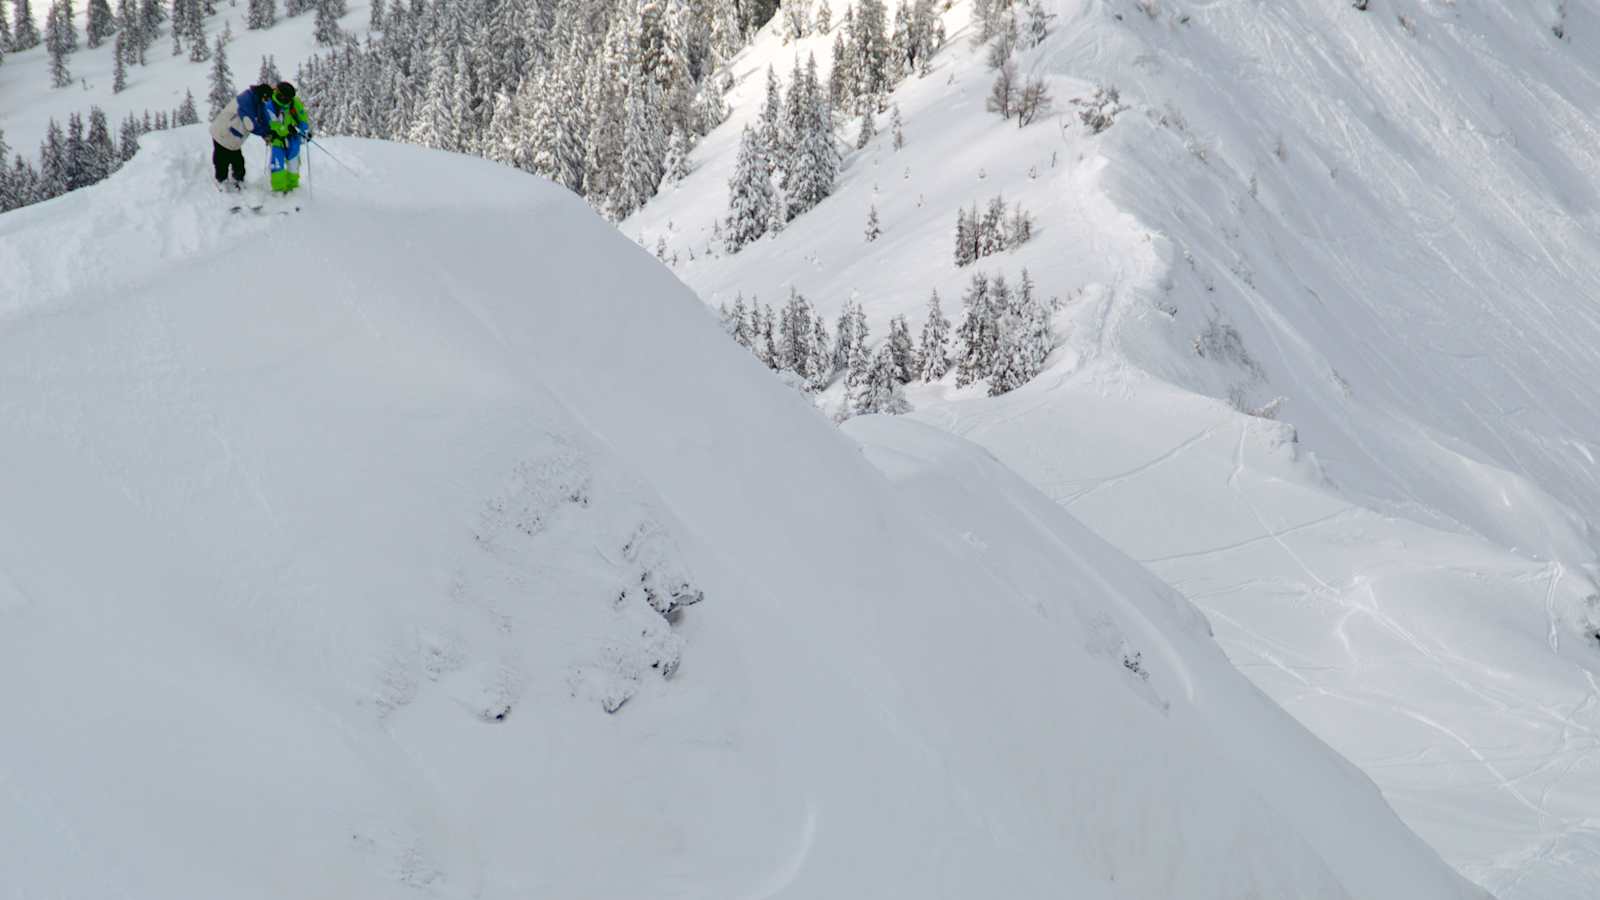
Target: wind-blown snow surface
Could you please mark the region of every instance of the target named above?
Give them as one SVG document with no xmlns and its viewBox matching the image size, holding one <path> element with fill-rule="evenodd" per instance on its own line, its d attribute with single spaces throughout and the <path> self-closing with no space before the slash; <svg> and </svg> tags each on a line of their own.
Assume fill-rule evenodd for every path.
<svg viewBox="0 0 1600 900">
<path fill-rule="evenodd" d="M 476 160 L 367 141 L 328 142 L 360 175 L 326 179 L 303 214 L 231 217 L 216 208 L 190 129 L 148 137 L 136 160 L 106 183 L 0 218 L 0 711 L 0 888 L 25 897 L 709 897 L 1456 898 L 1480 896 L 1397 820 L 1372 785 L 1234 672 L 1192 607 L 974 446 L 916 422 L 861 420 L 842 433 L 725 339 L 688 291 L 569 196 L 541 181 Z"/>
<path fill-rule="evenodd" d="M 773 238 L 730 257 L 705 254 L 712 218 L 723 213 L 737 130 L 757 112 L 768 62 L 787 74 L 796 51 L 825 53 L 831 35 L 785 47 L 771 34 L 740 61 L 736 116 L 697 151 L 695 173 L 623 225 L 649 248 L 662 236 L 681 276 L 711 304 L 754 295 L 775 304 L 794 286 L 830 316 L 851 295 L 862 301 L 877 336 L 896 312 L 918 321 L 929 290 L 938 288 L 950 313 L 973 269 L 1013 278 L 1026 266 L 1046 294 L 1060 297 L 1064 346 L 1033 386 L 997 401 L 939 386 L 911 391 L 920 418 L 976 440 L 1208 611 L 1230 656 L 1276 699 L 1376 779 L 1403 816 L 1468 874 L 1509 900 L 1591 897 L 1600 871 L 1600 654 L 1594 523 L 1600 515 L 1600 312 L 1600 21 L 1592 4 L 1566 4 L 1565 39 L 1556 38 L 1557 3 L 1383 1 L 1363 14 L 1347 3 L 1060 0 L 1054 35 L 1018 58 L 1020 71 L 1050 78 L 1059 116 L 1021 131 L 982 110 L 991 75 L 969 45 L 965 3 L 945 15 L 951 38 L 927 78 L 909 80 L 890 99 L 903 109 L 907 147 L 896 153 L 886 134 L 848 158 L 836 195 Z M 1021 248 L 958 270 L 950 256 L 956 209 L 1002 193 L 1038 217 L 1038 236 Z M 1103 135 L 1086 134 L 1071 103 L 1099 83 L 1117 85 L 1128 108 Z M 884 236 L 868 245 L 861 231 L 871 203 L 880 211 Z"/>
</svg>

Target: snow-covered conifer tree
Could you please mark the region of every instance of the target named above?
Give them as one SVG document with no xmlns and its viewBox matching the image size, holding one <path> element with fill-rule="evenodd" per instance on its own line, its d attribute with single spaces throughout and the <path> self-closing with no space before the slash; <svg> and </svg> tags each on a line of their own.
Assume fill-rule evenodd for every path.
<svg viewBox="0 0 1600 900">
<path fill-rule="evenodd" d="M 758 134 L 766 153 L 766 164 L 769 175 L 787 158 L 784 130 L 784 104 L 779 80 L 774 69 L 770 64 L 767 69 L 767 77 L 765 98 L 759 117 Z M 791 95 L 795 89 L 791 85 Z"/>
<path fill-rule="evenodd" d="M 41 38 L 31 12 L 30 0 L 13 0 L 13 8 L 14 24 L 11 41 L 11 49 L 18 52 L 27 50 L 40 45 Z"/>
<path fill-rule="evenodd" d="M 976 273 L 963 297 L 965 316 L 957 332 L 959 347 L 959 358 L 957 366 L 957 387 L 964 387 L 987 377 L 992 369 L 996 343 L 997 311 L 992 304 L 988 277 L 982 273 Z"/>
<path fill-rule="evenodd" d="M 727 231 L 725 241 L 730 252 L 735 252 L 766 233 L 775 202 L 773 186 L 759 135 L 746 126 L 742 135 L 734 174 L 729 183 L 730 198 Z"/>
<path fill-rule="evenodd" d="M 143 131 L 140 121 L 131 111 L 120 125 L 118 143 L 118 159 L 119 165 L 128 161 L 137 153 L 139 138 Z"/>
<path fill-rule="evenodd" d="M 832 357 L 832 348 L 824 319 L 820 313 L 815 315 L 813 323 L 813 343 L 810 362 L 812 376 L 811 385 L 813 390 L 820 391 L 827 387 L 833 374 Z"/>
<path fill-rule="evenodd" d="M 75 190 L 89 184 L 84 179 L 86 167 L 86 157 L 83 119 L 79 113 L 74 112 L 70 114 L 66 134 L 64 156 L 65 162 L 67 190 Z"/>
<path fill-rule="evenodd" d="M 1052 19 L 1056 18 L 1055 14 L 1046 12 L 1040 0 L 1029 0 L 1026 7 L 1027 20 L 1023 31 L 1024 39 L 1029 47 L 1037 47 L 1043 42 L 1050 32 Z"/>
<path fill-rule="evenodd" d="M 752 331 L 749 314 L 742 293 L 736 295 L 734 306 L 731 311 L 728 326 L 730 335 L 738 344 L 750 349 L 752 345 Z"/>
<path fill-rule="evenodd" d="M 258 72 L 257 84 L 277 84 L 282 80 L 276 67 L 275 58 L 271 55 L 263 55 Z"/>
<path fill-rule="evenodd" d="M 903 149 L 905 142 L 901 112 L 897 102 L 892 107 L 891 116 L 892 146 L 897 151 Z"/>
<path fill-rule="evenodd" d="M 127 53 L 126 38 L 127 30 L 118 30 L 115 35 L 113 43 L 113 76 L 112 89 L 114 94 L 120 93 L 126 88 L 127 82 L 126 59 Z"/>
<path fill-rule="evenodd" d="M 877 132 L 875 120 L 875 102 L 867 102 L 862 105 L 860 123 L 855 146 L 859 149 L 865 148 Z"/>
<path fill-rule="evenodd" d="M 247 28 L 251 30 L 259 30 L 269 28 L 276 24 L 277 14 L 276 0 L 248 0 L 246 20 Z"/>
<path fill-rule="evenodd" d="M 46 137 L 41 145 L 39 174 L 40 180 L 38 192 L 40 199 L 50 199 L 64 194 L 69 188 L 69 170 L 65 137 L 59 124 L 52 117 L 48 124 Z"/>
<path fill-rule="evenodd" d="M 200 121 L 192 91 L 186 89 L 184 99 L 176 112 L 174 125 L 181 126 L 196 124 Z"/>
<path fill-rule="evenodd" d="M 791 86 L 789 104 L 800 107 L 800 114 L 791 116 L 796 132 L 791 135 L 791 156 L 785 167 L 788 213 L 792 218 L 811 209 L 832 193 L 840 161 L 838 147 L 834 140 L 831 107 L 821 88 L 815 57 L 811 56 L 803 73 L 798 76 L 797 85 Z"/>
<path fill-rule="evenodd" d="M 87 10 L 86 39 L 88 48 L 98 48 L 118 29 L 108 0 L 89 0 Z"/>
<path fill-rule="evenodd" d="M 99 106 L 93 106 L 90 111 L 88 131 L 84 144 L 83 178 L 87 184 L 97 183 L 110 175 L 119 165 L 116 148 L 110 135 L 106 114 Z M 190 103 L 192 108 L 192 97 Z"/>
<path fill-rule="evenodd" d="M 940 380 L 950 370 L 949 343 L 950 323 L 943 313 L 939 296 L 936 289 L 931 295 L 928 304 L 928 312 L 923 326 L 917 359 L 920 377 L 923 381 L 932 382 Z"/>
<path fill-rule="evenodd" d="M 789 299 L 782 312 L 779 325 L 778 358 L 778 369 L 791 371 L 809 382 L 813 374 L 811 366 L 814 349 L 813 333 L 813 313 L 809 303 L 800 293 L 791 287 Z"/>
<path fill-rule="evenodd" d="M 71 83 L 71 77 L 66 58 L 69 51 L 63 22 L 62 3 L 58 0 L 49 7 L 47 15 L 44 36 L 44 41 L 49 57 L 49 66 L 53 86 L 57 88 L 65 87 Z"/>
<path fill-rule="evenodd" d="M 314 27 L 314 37 L 318 44 L 324 46 L 334 46 L 341 42 L 343 36 L 338 24 L 338 7 L 333 0 L 317 0 Z"/>
<path fill-rule="evenodd" d="M 1032 380 L 1042 370 L 1046 359 L 1053 346 L 1054 337 L 1049 306 L 1035 297 L 1032 279 L 1024 269 L 1021 286 L 1014 296 L 1008 294 L 999 322 L 995 362 L 989 381 L 989 395 L 996 396 L 1014 390 Z M 1005 291 L 1003 283 L 997 278 L 996 293 Z"/>
<path fill-rule="evenodd" d="M 852 303 L 850 308 L 852 342 L 848 354 L 848 370 L 846 378 L 847 385 L 853 388 L 859 385 L 868 374 L 870 370 L 872 359 L 868 344 L 870 335 L 863 308 L 860 303 Z"/>
<path fill-rule="evenodd" d="M 815 22 L 816 28 L 819 33 L 825 34 L 832 30 L 832 10 L 827 0 L 821 0 L 815 15 Z"/>
<path fill-rule="evenodd" d="M 210 54 L 205 35 L 204 24 L 200 0 L 189 0 L 189 10 L 185 25 L 185 38 L 189 41 L 190 51 L 189 57 L 191 62 L 203 62 L 209 59 Z M 174 25 L 174 31 L 178 30 Z"/>
<path fill-rule="evenodd" d="M 227 59 L 225 45 L 222 34 L 217 36 L 213 50 L 208 99 L 209 108 L 208 119 L 214 119 L 223 108 L 234 100 L 233 77 Z"/>
<path fill-rule="evenodd" d="M 890 347 L 886 344 L 879 347 L 868 363 L 852 394 L 852 411 L 856 414 L 902 414 L 910 411 L 911 407 L 905 396 L 898 376 L 896 363 Z"/>
<path fill-rule="evenodd" d="M 891 352 L 896 368 L 896 376 L 900 383 L 909 383 L 915 376 L 917 367 L 915 344 L 911 335 L 908 322 L 902 314 L 891 318 L 887 344 Z"/>
<path fill-rule="evenodd" d="M 887 94 L 893 85 L 890 76 L 890 50 L 886 7 L 883 0 L 860 0 L 854 20 L 853 36 L 855 43 L 852 51 L 857 64 L 855 94 L 861 104 L 869 104 L 875 108 L 879 98 Z M 868 108 L 862 105 L 857 110 Z"/>
<path fill-rule="evenodd" d="M 870 243 L 875 241 L 881 234 L 881 230 L 878 212 L 875 204 L 870 205 L 865 230 L 865 235 L 866 241 Z"/>
<path fill-rule="evenodd" d="M 848 300 L 842 308 L 835 326 L 836 339 L 831 355 L 831 372 L 835 374 L 848 371 L 852 351 L 855 345 L 853 303 Z"/>
</svg>

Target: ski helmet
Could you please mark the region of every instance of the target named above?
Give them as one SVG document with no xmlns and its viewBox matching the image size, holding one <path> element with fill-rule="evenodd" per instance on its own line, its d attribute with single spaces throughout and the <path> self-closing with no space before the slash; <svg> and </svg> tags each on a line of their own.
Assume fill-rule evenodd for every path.
<svg viewBox="0 0 1600 900">
<path fill-rule="evenodd" d="M 276 96 L 286 103 L 293 100 L 296 92 L 294 87 L 290 82 L 284 81 L 278 84 L 276 88 Z"/>
</svg>

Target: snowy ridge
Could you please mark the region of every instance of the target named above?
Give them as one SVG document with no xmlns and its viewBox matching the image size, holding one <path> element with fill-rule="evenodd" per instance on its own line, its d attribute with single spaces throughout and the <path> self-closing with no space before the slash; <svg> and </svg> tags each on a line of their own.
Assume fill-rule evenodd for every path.
<svg viewBox="0 0 1600 900">
<path fill-rule="evenodd" d="M 146 209 L 147 254 L 108 244 L 104 270 L 72 274 L 76 259 L 45 253 L 66 226 L 156 189 L 157 173 L 203 180 L 189 132 L 151 138 L 135 164 L 102 184 L 0 220 L 0 237 L 40 264 L 0 270 L 0 293 L 13 298 L 0 327 L 0 704 L 11 739 L 0 743 L 0 883 L 9 893 L 67 897 L 834 897 L 843 896 L 1479 898 L 1390 812 L 1373 786 L 1235 673 L 1193 608 L 973 445 L 912 421 L 861 419 L 841 433 L 727 342 L 685 289 L 564 191 L 482 161 L 369 141 L 328 141 L 361 174 L 323 181 L 299 217 L 227 217 L 199 183 Z M 263 255 L 318 289 L 258 276 Z M 198 241 L 184 233 L 209 215 L 216 224 Z"/>
<path fill-rule="evenodd" d="M 910 78 L 889 99 L 901 107 L 908 144 L 896 153 L 886 134 L 846 158 L 837 193 L 777 236 L 730 256 L 706 253 L 712 218 L 721 214 L 739 128 L 757 114 L 766 65 L 787 74 L 796 53 L 826 55 L 826 36 L 786 46 L 769 34 L 739 62 L 734 119 L 704 142 L 691 176 L 622 226 L 648 248 L 664 237 L 676 270 L 711 306 L 742 294 L 773 304 L 798 288 L 830 319 L 848 298 L 862 302 L 878 338 L 897 313 L 918 324 L 929 291 L 938 289 L 952 318 L 972 271 L 1030 275 L 1063 305 L 1056 316 L 1064 344 L 1035 383 L 997 401 L 937 385 L 911 387 L 916 416 L 977 441 L 1207 610 L 1229 655 L 1268 692 L 1376 779 L 1404 817 L 1468 874 L 1506 898 L 1587 897 L 1600 866 L 1592 772 L 1600 765 L 1600 649 L 1594 523 L 1600 512 L 1600 413 L 1591 387 L 1600 368 L 1600 222 L 1592 203 L 1600 175 L 1595 11 L 1566 3 L 1561 38 L 1554 4 L 1391 2 L 1360 13 L 1348 4 L 1058 1 L 1052 37 L 1016 58 L 1021 72 L 1050 77 L 1058 115 L 1021 130 L 982 109 L 992 76 L 970 45 L 967 3 L 945 14 L 950 39 L 927 78 Z M 958 270 L 950 258 L 957 209 L 999 194 L 1023 204 L 1039 224 L 1029 244 Z M 1104 134 L 1089 134 L 1075 114 L 1097 85 L 1117 86 L 1127 108 Z M 861 236 L 870 205 L 879 210 L 883 236 L 869 245 Z"/>
</svg>

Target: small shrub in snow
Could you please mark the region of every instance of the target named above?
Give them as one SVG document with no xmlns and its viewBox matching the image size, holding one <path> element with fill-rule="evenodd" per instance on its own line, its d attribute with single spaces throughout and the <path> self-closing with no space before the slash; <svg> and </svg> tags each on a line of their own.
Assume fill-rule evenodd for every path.
<svg viewBox="0 0 1600 900">
<path fill-rule="evenodd" d="M 1004 120 L 1009 120 L 1019 97 L 1020 87 L 1017 82 L 1017 73 L 1014 63 L 1008 60 L 997 68 L 996 75 L 985 103 L 986 110 L 1000 114 Z"/>
<path fill-rule="evenodd" d="M 1119 90 L 1113 86 L 1103 86 L 1096 89 L 1095 94 L 1089 98 L 1074 98 L 1072 104 L 1079 107 L 1079 119 L 1089 129 L 1091 134 L 1098 134 L 1110 128 L 1118 115 L 1127 108 L 1121 104 Z"/>
<path fill-rule="evenodd" d="M 1142 664 L 1142 652 L 1136 652 L 1130 654 L 1124 653 L 1122 659 L 1122 663 L 1125 668 L 1142 679 L 1148 681 L 1149 677 L 1149 673 Z"/>
<path fill-rule="evenodd" d="M 1042 76 L 1034 76 L 1027 81 L 1020 92 L 1016 107 L 1018 127 L 1022 128 L 1033 122 L 1039 117 L 1048 114 L 1053 106 L 1053 99 Z"/>
</svg>

